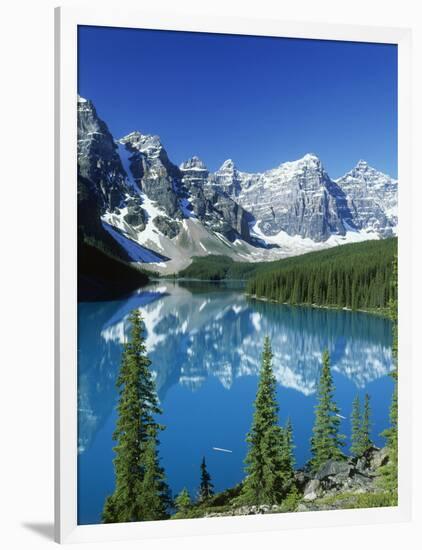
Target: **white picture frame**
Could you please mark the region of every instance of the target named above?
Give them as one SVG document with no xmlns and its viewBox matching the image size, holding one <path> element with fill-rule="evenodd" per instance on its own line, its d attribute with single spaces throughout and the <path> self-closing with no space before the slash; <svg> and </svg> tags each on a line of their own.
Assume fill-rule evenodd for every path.
<svg viewBox="0 0 422 550">
<path fill-rule="evenodd" d="M 411 111 L 410 82 L 411 33 L 409 29 L 290 22 L 267 19 L 250 19 L 222 17 L 200 17 L 156 12 L 132 11 L 119 7 L 111 9 L 105 6 L 98 10 L 83 8 L 56 8 L 55 17 L 56 86 L 55 167 L 56 192 L 55 199 L 55 481 L 55 539 L 59 543 L 122 540 L 285 529 L 405 521 L 410 519 L 411 483 L 410 445 L 411 377 L 410 307 L 411 303 L 410 270 L 411 254 L 411 241 L 410 202 L 411 198 L 410 141 Z M 400 228 L 399 251 L 399 356 L 400 372 L 399 395 L 399 505 L 393 508 L 365 509 L 258 515 L 253 516 L 119 524 L 91 525 L 77 525 L 77 219 L 76 181 L 77 59 L 77 25 L 83 25 L 222 33 L 398 44 L 398 68 L 399 218 Z"/>
</svg>

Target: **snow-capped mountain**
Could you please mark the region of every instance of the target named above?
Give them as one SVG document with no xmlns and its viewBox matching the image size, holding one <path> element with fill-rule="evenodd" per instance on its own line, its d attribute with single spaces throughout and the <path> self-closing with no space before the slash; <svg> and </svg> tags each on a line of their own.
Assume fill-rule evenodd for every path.
<svg viewBox="0 0 422 550">
<path fill-rule="evenodd" d="M 188 215 L 192 214 L 202 221 L 207 228 L 222 235 L 232 243 L 238 238 L 250 242 L 249 219 L 247 212 L 223 190 L 220 190 L 209 184 L 209 172 L 203 161 L 195 156 L 181 164 L 180 169 L 182 175 L 181 184 L 183 190 L 186 194 L 185 205 L 189 209 Z"/>
<path fill-rule="evenodd" d="M 227 159 L 215 173 L 210 173 L 204 162 L 195 155 L 178 166 L 172 163 L 159 137 L 135 131 L 115 141 L 105 123 L 98 116 L 92 102 L 78 97 L 78 193 L 80 226 L 85 233 L 90 224 L 95 226 L 94 237 L 104 243 L 109 238 L 122 250 L 121 254 L 132 261 L 150 264 L 152 269 L 167 273 L 178 271 L 190 263 L 192 257 L 210 254 L 227 255 L 238 261 L 262 261 L 279 258 L 353 241 L 386 237 L 397 233 L 397 181 L 360 161 L 355 168 L 337 180 L 331 180 L 317 155 L 312 154 L 261 173 L 247 173 L 239 170 L 232 159 Z"/>
<path fill-rule="evenodd" d="M 109 131 L 107 126 L 98 116 L 92 102 L 79 97 L 78 102 L 77 150 L 78 160 L 78 178 L 85 180 L 87 186 L 89 181 L 92 185 L 90 192 L 97 195 L 98 203 L 101 208 L 112 210 L 120 205 L 127 191 L 127 179 L 113 138 Z"/>
<path fill-rule="evenodd" d="M 396 232 L 398 219 L 397 214 L 397 181 L 369 166 L 366 161 L 360 160 L 354 168 L 336 181 L 345 194 L 355 229 L 371 231 L 383 237 L 390 236 Z"/>
<path fill-rule="evenodd" d="M 283 163 L 278 167 L 260 174 L 247 174 L 239 172 L 233 167 L 231 171 L 233 178 L 232 186 L 238 201 L 253 217 L 261 233 L 267 236 L 274 236 L 283 231 L 289 235 L 312 239 L 317 242 L 327 240 L 331 234 L 345 235 L 346 229 L 342 223 L 345 213 L 345 201 L 340 188 L 328 177 L 317 155 L 308 154 L 296 161 Z M 225 171 L 224 186 L 230 190 L 229 178 L 227 176 L 227 168 L 233 166 L 226 161 L 218 172 L 217 181 L 222 180 L 221 173 Z"/>
<path fill-rule="evenodd" d="M 371 167 L 364 161 L 360 161 L 355 168 L 337 180 L 331 180 L 318 157 L 313 154 L 308 154 L 299 160 L 283 163 L 278 167 L 259 174 L 250 174 L 239 171 L 231 159 L 225 161 L 221 167 L 212 177 L 214 184 L 235 198 L 255 219 L 256 227 L 263 236 L 272 237 L 278 235 L 281 231 L 290 236 L 298 236 L 311 239 L 316 242 L 326 241 L 332 235 L 344 236 L 348 232 L 364 231 L 373 232 L 376 237 L 392 236 L 397 225 L 397 181 Z"/>
</svg>

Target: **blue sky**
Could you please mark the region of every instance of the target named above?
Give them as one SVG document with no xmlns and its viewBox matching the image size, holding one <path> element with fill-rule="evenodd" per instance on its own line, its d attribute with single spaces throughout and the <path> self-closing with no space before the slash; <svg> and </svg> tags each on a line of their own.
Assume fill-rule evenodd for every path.
<svg viewBox="0 0 422 550">
<path fill-rule="evenodd" d="M 240 169 L 246 171 L 261 171 L 298 158 L 310 151 L 318 154 L 331 177 L 336 178 L 353 167 L 359 159 L 365 159 L 373 166 L 393 176 L 397 177 L 397 49 L 394 45 L 257 37 L 93 27 L 79 27 L 78 92 L 93 101 L 99 114 L 116 138 L 135 130 L 159 135 L 172 161 L 177 164 L 194 155 L 200 156 L 211 170 L 217 169 L 226 158 L 232 158 Z"/>
</svg>

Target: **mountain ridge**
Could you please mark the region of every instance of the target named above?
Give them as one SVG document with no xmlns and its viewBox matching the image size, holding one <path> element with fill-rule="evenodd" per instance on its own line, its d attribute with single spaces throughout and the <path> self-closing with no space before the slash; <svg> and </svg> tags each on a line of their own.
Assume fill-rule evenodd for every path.
<svg viewBox="0 0 422 550">
<path fill-rule="evenodd" d="M 171 161 L 159 136 L 134 131 L 118 139 L 113 138 L 105 122 L 100 119 L 92 102 L 78 96 L 78 177 L 101 219 L 101 226 L 131 260 L 163 273 L 174 273 L 190 264 L 192 257 L 211 254 L 226 255 L 237 261 L 264 261 L 285 257 L 349 242 L 393 236 L 397 233 L 397 181 L 361 160 L 341 178 L 331 179 L 317 154 L 308 153 L 299 159 L 282 163 L 278 167 L 257 173 L 249 173 L 239 170 L 234 160 L 228 157 L 214 173 L 209 171 L 204 161 L 195 155 L 178 165 Z M 98 228 L 96 238 L 103 238 Z"/>
</svg>

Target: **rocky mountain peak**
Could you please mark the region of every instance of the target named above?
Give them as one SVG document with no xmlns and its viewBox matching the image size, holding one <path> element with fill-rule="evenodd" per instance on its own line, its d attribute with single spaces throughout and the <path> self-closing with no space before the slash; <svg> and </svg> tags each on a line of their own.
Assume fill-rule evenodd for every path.
<svg viewBox="0 0 422 550">
<path fill-rule="evenodd" d="M 231 158 L 226 159 L 216 172 L 210 173 L 204 162 L 197 156 L 192 156 L 178 167 L 171 162 L 159 136 L 135 131 L 115 141 L 106 124 L 97 114 L 93 102 L 78 95 L 78 182 L 80 190 L 78 196 L 89 221 L 92 211 L 98 212 L 98 226 L 104 220 L 130 239 L 151 243 L 155 239 L 156 252 L 163 254 L 161 239 L 169 239 L 164 256 L 173 257 L 182 245 L 174 240 L 181 231 L 201 231 L 209 242 L 225 243 L 232 256 L 237 254 L 240 246 L 253 246 L 253 258 L 273 258 L 325 246 L 340 238 L 342 243 L 352 239 L 378 238 L 390 236 L 397 232 L 397 181 L 360 160 L 355 167 L 341 178 L 332 181 L 316 153 L 308 153 L 299 159 L 283 163 L 277 167 L 258 173 L 240 172 Z M 205 252 L 215 250 L 202 243 L 200 249 Z M 98 237 L 101 230 L 94 228 Z"/>
<path fill-rule="evenodd" d="M 306 154 L 301 158 L 303 159 L 298 159 L 304 162 L 310 162 L 310 163 L 314 162 L 319 163 L 321 162 L 318 156 L 314 153 L 311 152 Z"/>
<path fill-rule="evenodd" d="M 367 161 L 363 160 L 359 160 L 355 167 L 344 175 L 344 176 L 335 181 L 342 181 L 343 183 L 346 181 L 367 181 L 371 183 L 371 184 L 375 184 L 381 181 L 384 183 L 388 181 L 389 182 L 394 182 L 395 180 L 389 176 L 378 170 L 369 165 Z"/>
<path fill-rule="evenodd" d="M 313 153 L 306 153 L 303 157 L 298 159 L 298 160 L 283 162 L 275 171 L 282 173 L 284 178 L 294 178 L 301 174 L 312 173 L 315 177 L 322 178 L 326 175 L 321 161 L 317 155 Z"/>
<path fill-rule="evenodd" d="M 355 169 L 358 170 L 366 171 L 367 170 L 369 166 L 367 162 L 367 161 L 360 159 L 356 165 Z"/>
<path fill-rule="evenodd" d="M 378 174 L 379 172 L 368 164 L 368 162 L 364 160 L 359 160 L 354 168 L 345 175 L 349 175 L 356 178 L 364 178 L 368 176 L 372 176 L 374 174 Z"/>
<path fill-rule="evenodd" d="M 360 160 L 354 168 L 335 181 L 346 195 L 350 210 L 354 213 L 354 223 L 357 228 L 377 234 L 382 237 L 389 237 L 396 233 L 397 221 L 397 181 L 372 167 L 365 160 Z"/>
<path fill-rule="evenodd" d="M 88 100 L 84 98 L 78 94 L 77 99 L 77 106 L 78 110 L 80 110 L 84 108 L 84 107 L 87 108 L 91 107 L 92 109 L 92 103 Z"/>
<path fill-rule="evenodd" d="M 225 160 L 217 172 L 221 173 L 224 172 L 228 173 L 232 173 L 236 170 L 236 166 L 233 160 L 229 158 L 230 159 Z"/>
<path fill-rule="evenodd" d="M 96 196 L 95 200 L 100 210 L 113 209 L 121 205 L 127 190 L 125 173 L 118 154 L 115 142 L 104 121 L 100 119 L 92 102 L 78 95 L 77 106 L 78 113 L 77 120 L 78 177 L 84 188 L 91 187 Z"/>
<path fill-rule="evenodd" d="M 137 130 L 118 140 L 118 142 L 127 146 L 131 150 L 140 152 L 151 158 L 157 158 L 160 154 L 163 148 L 162 144 L 160 140 L 159 136 L 155 135 L 143 134 Z"/>
<path fill-rule="evenodd" d="M 320 170 L 324 169 L 323 168 L 322 163 L 320 159 L 316 154 L 312 153 L 306 153 L 302 158 L 297 160 L 296 162 L 300 167 L 305 166 L 311 169 Z"/>
<path fill-rule="evenodd" d="M 180 169 L 182 172 L 189 171 L 204 171 L 208 172 L 208 170 L 205 164 L 199 157 L 195 156 L 194 156 L 184 162 L 180 165 Z"/>
</svg>

